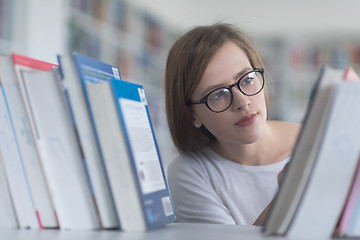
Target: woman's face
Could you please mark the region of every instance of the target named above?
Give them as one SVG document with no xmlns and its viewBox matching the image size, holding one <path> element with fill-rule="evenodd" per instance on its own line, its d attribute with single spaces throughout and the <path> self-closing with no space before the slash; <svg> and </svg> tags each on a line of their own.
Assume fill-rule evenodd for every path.
<svg viewBox="0 0 360 240">
<path fill-rule="evenodd" d="M 252 96 L 247 96 L 241 93 L 236 86 L 232 88 L 233 97 L 233 101 L 231 105 L 226 111 L 219 113 L 213 112 L 207 108 L 205 104 L 193 104 L 193 120 L 195 126 L 199 126 L 204 125 L 217 139 L 221 143 L 249 144 L 257 141 L 262 134 L 265 125 L 267 113 L 264 92 L 262 91 L 256 95 Z M 200 82 L 192 96 L 192 101 L 197 101 L 216 88 L 231 85 L 246 73 L 253 69 L 250 64 L 246 55 L 239 47 L 232 42 L 227 42 L 223 47 L 219 49 L 210 62 L 205 70 Z"/>
</svg>

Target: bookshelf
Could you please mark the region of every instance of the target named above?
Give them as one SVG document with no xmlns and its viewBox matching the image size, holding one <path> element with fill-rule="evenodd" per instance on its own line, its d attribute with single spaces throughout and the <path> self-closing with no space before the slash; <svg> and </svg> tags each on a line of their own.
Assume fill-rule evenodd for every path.
<svg viewBox="0 0 360 240">
<path fill-rule="evenodd" d="M 151 240 L 181 240 L 185 239 L 194 240 L 200 239 L 215 240 L 221 239 L 232 240 L 281 240 L 285 239 L 290 240 L 296 238 L 291 238 L 279 236 L 267 236 L 262 233 L 261 227 L 257 226 L 222 225 L 218 224 L 173 223 L 155 230 L 147 232 L 142 232 L 126 233 L 118 231 L 65 231 L 43 230 L 39 231 L 31 230 L 18 230 L 4 229 L 0 230 L 0 239 L 25 240 L 49 240 L 53 239 L 62 240 L 81 240 L 94 239 L 101 240 L 110 239 L 133 240 L 138 240 L 142 239 Z M 316 240 L 323 240 L 334 239 L 330 237 L 326 238 L 319 238 Z"/>
</svg>

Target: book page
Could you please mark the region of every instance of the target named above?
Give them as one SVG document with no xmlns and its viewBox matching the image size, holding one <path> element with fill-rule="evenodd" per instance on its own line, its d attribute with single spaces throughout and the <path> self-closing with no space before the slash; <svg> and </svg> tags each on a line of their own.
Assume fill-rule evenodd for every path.
<svg viewBox="0 0 360 240">
<path fill-rule="evenodd" d="M 144 103 L 127 99 L 120 98 L 119 100 L 125 125 L 133 155 L 137 173 L 143 194 L 148 194 L 157 191 L 162 190 L 166 188 L 156 147 L 148 117 Z"/>
</svg>

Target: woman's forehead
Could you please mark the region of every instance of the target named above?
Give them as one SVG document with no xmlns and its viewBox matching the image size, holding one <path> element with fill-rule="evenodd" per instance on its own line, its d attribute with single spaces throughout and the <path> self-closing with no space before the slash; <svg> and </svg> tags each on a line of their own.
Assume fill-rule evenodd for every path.
<svg viewBox="0 0 360 240">
<path fill-rule="evenodd" d="M 236 81 L 239 76 L 252 69 L 251 65 L 246 54 L 238 46 L 231 42 L 228 42 L 216 52 L 206 68 L 196 89 L 194 94 L 198 94 L 201 92 L 206 91 L 206 89 L 213 86 L 224 85 L 230 84 Z"/>
</svg>

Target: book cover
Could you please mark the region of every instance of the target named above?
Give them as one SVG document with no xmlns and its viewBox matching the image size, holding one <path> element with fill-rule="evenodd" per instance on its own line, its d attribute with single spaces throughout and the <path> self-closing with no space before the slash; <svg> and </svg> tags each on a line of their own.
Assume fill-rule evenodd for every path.
<svg viewBox="0 0 360 240">
<path fill-rule="evenodd" d="M 148 228 L 154 228 L 165 224 L 175 220 L 170 197 L 163 169 L 161 158 L 153 129 L 143 86 L 124 81 L 117 81 L 112 78 L 111 83 L 114 98 L 123 130 L 125 141 L 127 144 L 128 153 L 134 174 L 137 179 L 137 185 L 145 217 L 146 216 Z"/>
<path fill-rule="evenodd" d="M 73 123 L 82 149 L 84 163 L 86 167 L 93 196 L 97 209 L 102 229 L 114 229 L 119 228 L 119 223 L 117 217 L 115 208 L 106 176 L 104 167 L 101 158 L 91 122 L 91 120 L 82 86 L 73 57 L 71 55 L 65 56 L 59 56 L 58 57 L 61 75 L 62 75 L 62 85 L 72 116 Z"/>
</svg>

